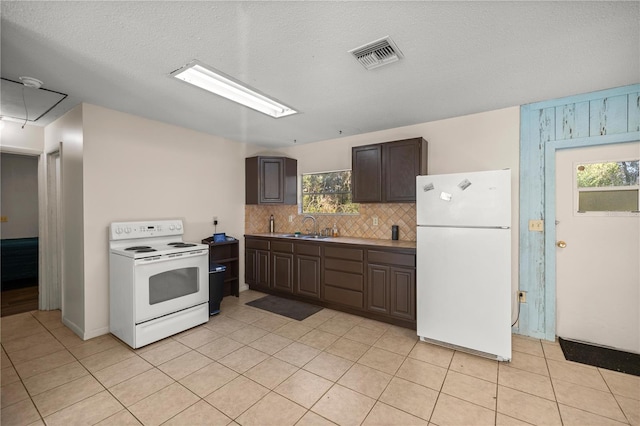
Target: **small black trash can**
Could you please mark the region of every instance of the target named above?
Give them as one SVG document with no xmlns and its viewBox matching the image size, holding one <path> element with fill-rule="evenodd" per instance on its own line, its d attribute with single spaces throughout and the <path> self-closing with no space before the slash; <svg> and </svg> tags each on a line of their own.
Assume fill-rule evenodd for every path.
<svg viewBox="0 0 640 426">
<path fill-rule="evenodd" d="M 215 263 L 210 263 L 209 274 L 209 314 L 212 315 L 220 313 L 220 304 L 223 298 L 224 282 L 224 278 L 226 267 L 223 265 Z"/>
</svg>

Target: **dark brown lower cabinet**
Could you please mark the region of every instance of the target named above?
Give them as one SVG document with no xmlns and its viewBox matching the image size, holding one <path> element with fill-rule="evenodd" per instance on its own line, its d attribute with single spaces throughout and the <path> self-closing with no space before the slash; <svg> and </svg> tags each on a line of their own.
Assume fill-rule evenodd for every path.
<svg viewBox="0 0 640 426">
<path fill-rule="evenodd" d="M 416 293 L 415 295 L 416 284 L 415 269 L 390 267 L 390 315 L 397 318 L 404 319 L 412 321 L 416 321 Z"/>
<path fill-rule="evenodd" d="M 415 277 L 415 254 L 402 253 L 372 249 L 367 251 L 367 311 L 388 315 L 394 318 L 415 322 L 416 318 L 415 307 L 416 300 L 415 293 L 416 282 Z"/>
<path fill-rule="evenodd" d="M 295 256 L 294 259 L 294 294 L 308 298 L 320 300 L 321 272 L 321 247 L 319 244 L 305 243 L 296 243 L 294 247 Z"/>
<path fill-rule="evenodd" d="M 368 293 L 367 308 L 370 311 L 385 314 L 389 314 L 390 308 L 390 267 L 382 265 L 369 264 L 367 274 L 368 278 L 367 293 Z"/>
<path fill-rule="evenodd" d="M 401 268 L 383 265 L 368 264 L 368 274 L 367 291 L 368 297 L 367 309 L 370 311 L 412 321 L 416 320 L 415 313 L 415 269 Z"/>
<path fill-rule="evenodd" d="M 253 289 L 316 303 L 322 306 L 368 317 L 415 329 L 416 309 L 415 252 L 405 249 L 384 248 L 338 244 L 295 241 L 273 238 L 247 238 L 245 245 L 245 281 Z"/>
<path fill-rule="evenodd" d="M 270 248 L 269 241 L 264 240 L 252 239 L 245 239 L 245 282 L 253 288 L 266 290 L 270 288 L 269 269 L 269 264 Z"/>
<path fill-rule="evenodd" d="M 279 291 L 289 293 L 293 293 L 293 250 L 294 244 L 290 242 L 280 241 L 271 241 L 271 287 Z"/>
<path fill-rule="evenodd" d="M 283 253 L 272 253 L 271 256 L 272 275 L 271 284 L 274 289 L 289 293 L 293 293 L 293 254 Z"/>
<path fill-rule="evenodd" d="M 261 250 L 257 250 L 257 279 L 256 284 L 261 287 L 266 288 L 270 288 L 269 259 L 269 252 Z"/>
<path fill-rule="evenodd" d="M 343 247 L 325 246 L 324 253 L 323 299 L 326 301 L 346 306 L 351 308 L 364 309 L 364 250 L 359 248 L 349 248 Z"/>
</svg>

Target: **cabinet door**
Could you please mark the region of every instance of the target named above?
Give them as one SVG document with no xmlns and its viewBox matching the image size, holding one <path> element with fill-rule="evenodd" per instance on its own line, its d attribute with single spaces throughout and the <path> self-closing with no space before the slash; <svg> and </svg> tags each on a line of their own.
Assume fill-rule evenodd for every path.
<svg viewBox="0 0 640 426">
<path fill-rule="evenodd" d="M 260 203 L 284 203 L 284 158 L 268 158 L 260 158 Z"/>
<path fill-rule="evenodd" d="M 379 144 L 352 148 L 352 184 L 353 202 L 382 202 L 382 146 Z"/>
<path fill-rule="evenodd" d="M 257 250 L 253 249 L 245 249 L 245 283 L 249 285 L 255 285 L 257 281 Z"/>
<path fill-rule="evenodd" d="M 369 264 L 367 269 L 368 273 L 367 278 L 367 309 L 372 312 L 387 314 L 389 313 L 389 292 L 390 268 L 386 266 L 371 264 Z"/>
<path fill-rule="evenodd" d="M 269 263 L 269 252 L 262 250 L 256 250 L 256 285 L 267 288 L 270 286 Z"/>
<path fill-rule="evenodd" d="M 383 197 L 386 202 L 416 202 L 416 176 L 420 174 L 421 149 L 420 144 L 421 138 L 401 141 L 383 144 L 384 148 L 382 156 L 383 160 L 384 192 Z"/>
<path fill-rule="evenodd" d="M 296 255 L 295 282 L 295 287 L 294 292 L 300 295 L 310 297 L 316 299 L 320 299 L 320 257 L 301 255 Z"/>
<path fill-rule="evenodd" d="M 274 289 L 290 293 L 293 293 L 293 254 L 281 253 L 271 253 L 272 267 L 272 279 L 271 284 Z"/>
<path fill-rule="evenodd" d="M 415 270 L 416 269 L 390 267 L 390 291 L 391 295 L 390 304 L 390 314 L 395 317 L 408 320 L 415 321 L 416 317 L 415 310 L 416 302 L 415 287 L 416 289 Z"/>
</svg>

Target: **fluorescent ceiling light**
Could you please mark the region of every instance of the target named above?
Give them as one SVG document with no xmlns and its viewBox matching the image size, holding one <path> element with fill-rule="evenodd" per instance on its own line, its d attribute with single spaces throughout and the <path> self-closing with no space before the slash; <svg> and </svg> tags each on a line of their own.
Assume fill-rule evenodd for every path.
<svg viewBox="0 0 640 426">
<path fill-rule="evenodd" d="M 260 93 L 246 85 L 234 79 L 223 73 L 205 65 L 198 61 L 194 61 L 171 73 L 172 76 L 181 80 L 238 103 L 273 117 L 278 118 L 298 113 L 297 111 L 279 102 Z"/>
</svg>

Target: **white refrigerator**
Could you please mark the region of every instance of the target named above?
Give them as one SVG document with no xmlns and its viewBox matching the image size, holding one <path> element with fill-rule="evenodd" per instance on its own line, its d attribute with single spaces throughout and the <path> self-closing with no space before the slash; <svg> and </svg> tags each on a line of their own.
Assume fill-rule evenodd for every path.
<svg viewBox="0 0 640 426">
<path fill-rule="evenodd" d="M 511 172 L 508 170 L 417 176 L 417 333 L 421 340 L 508 362 L 511 357 Z"/>
</svg>

